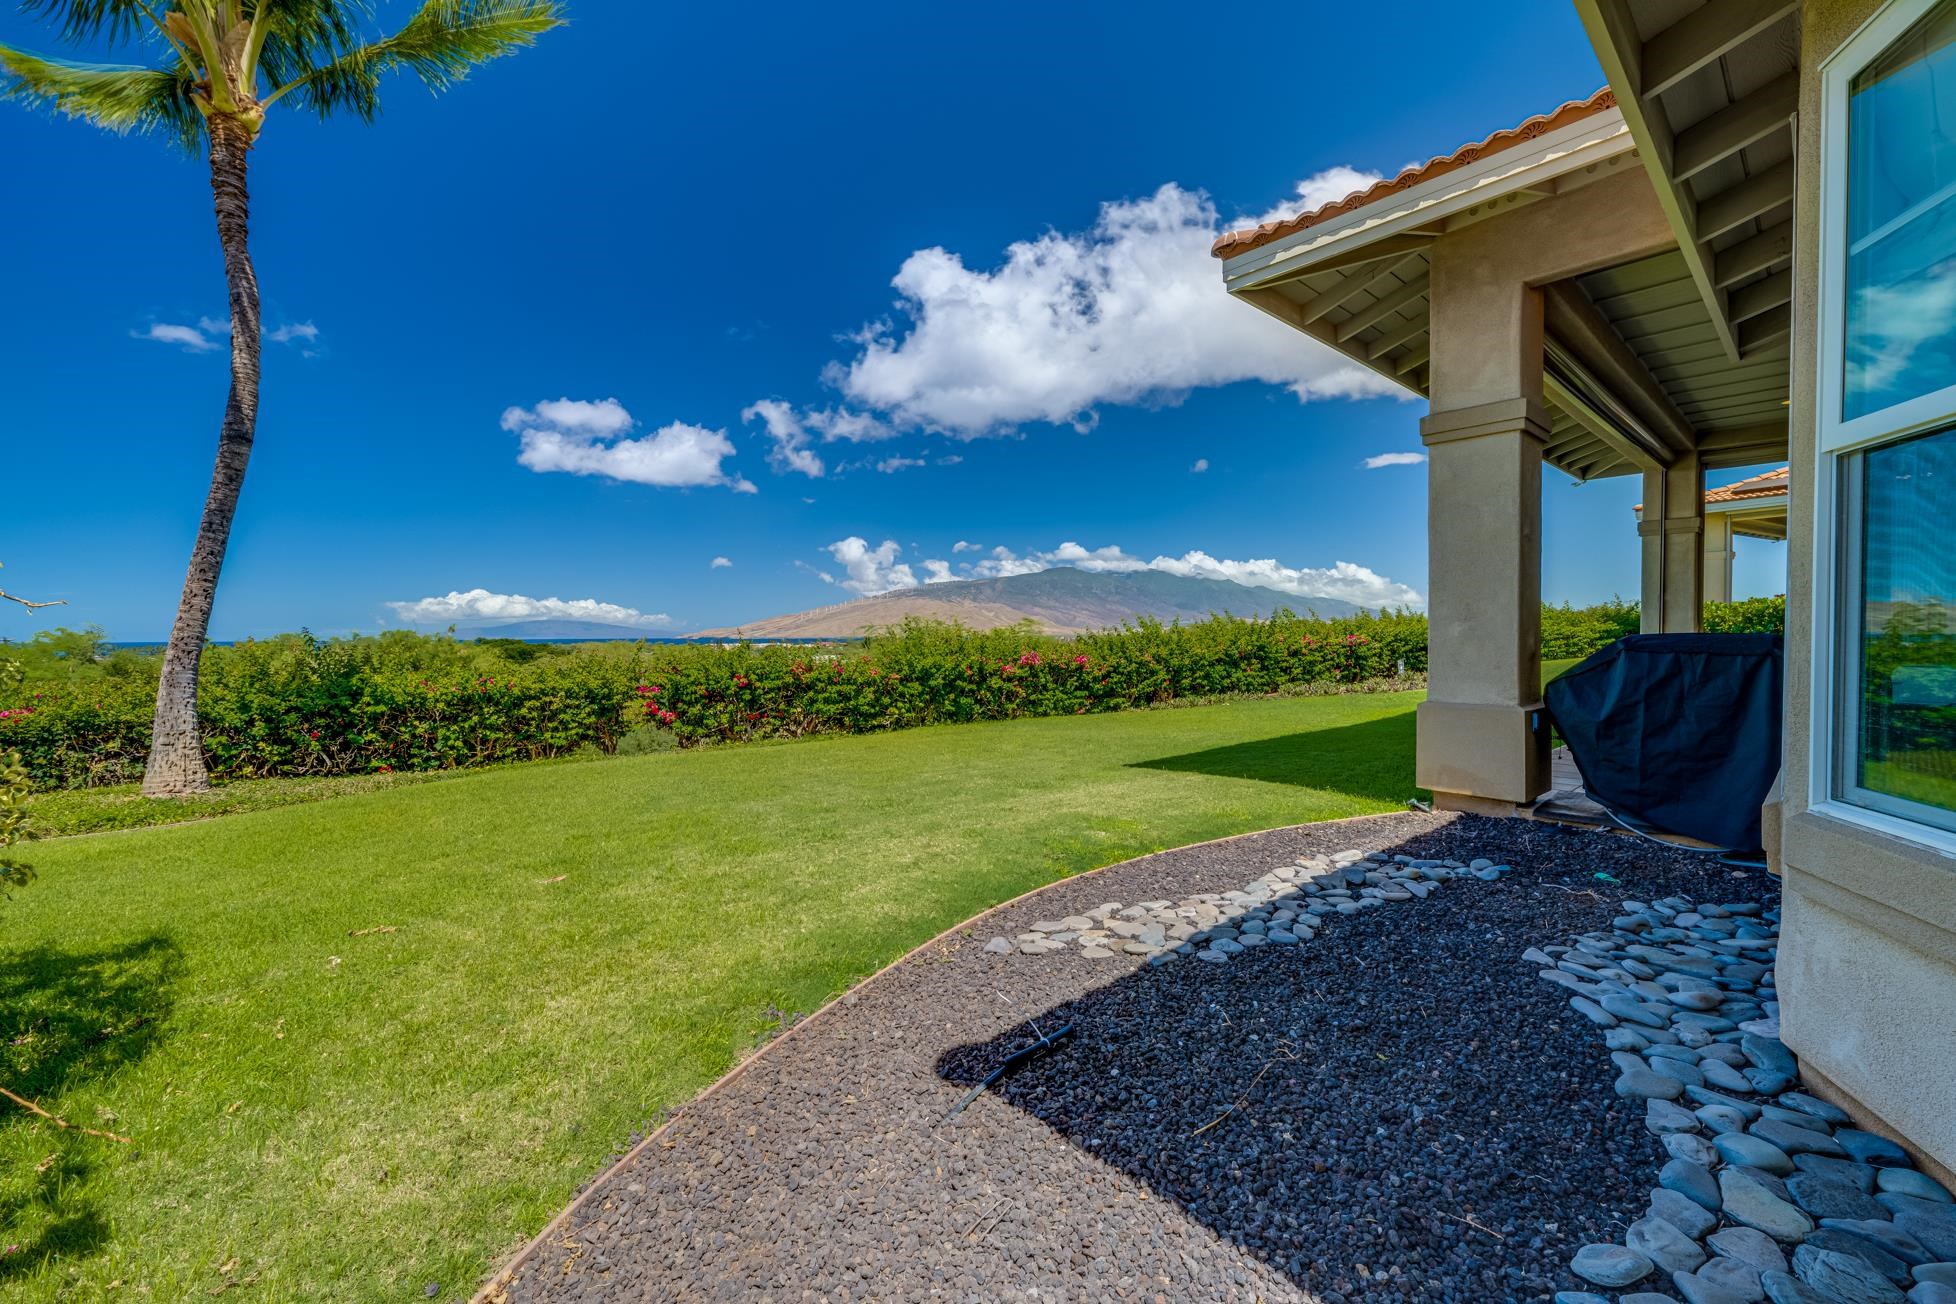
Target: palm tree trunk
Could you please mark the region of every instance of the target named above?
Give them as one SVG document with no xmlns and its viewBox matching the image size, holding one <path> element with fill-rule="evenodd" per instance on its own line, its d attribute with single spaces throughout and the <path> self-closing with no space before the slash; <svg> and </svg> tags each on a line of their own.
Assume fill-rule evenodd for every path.
<svg viewBox="0 0 1956 1304">
<path fill-rule="evenodd" d="M 245 126 L 220 114 L 210 116 L 210 168 L 217 227 L 225 265 L 231 317 L 231 384 L 223 419 L 212 480 L 163 664 L 143 791 L 147 796 L 172 796 L 209 790 L 209 779 L 202 751 L 197 714 L 198 671 L 229 535 L 254 440 L 260 369 L 261 326 L 259 292 L 248 248 L 247 164 L 253 137 Z"/>
</svg>

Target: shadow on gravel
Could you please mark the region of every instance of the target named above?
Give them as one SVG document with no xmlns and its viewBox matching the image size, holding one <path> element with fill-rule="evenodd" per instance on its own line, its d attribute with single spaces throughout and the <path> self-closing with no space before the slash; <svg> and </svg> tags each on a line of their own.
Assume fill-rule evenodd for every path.
<svg viewBox="0 0 1956 1304">
<path fill-rule="evenodd" d="M 1387 802 L 1400 802 L 1415 791 L 1412 763 L 1414 740 L 1414 716 L 1412 711 L 1336 728 L 1313 730 L 1134 763 L 1132 767 L 1248 779 L 1337 792 Z"/>
<path fill-rule="evenodd" d="M 1519 956 L 1523 949 L 1606 926 L 1620 898 L 1672 894 L 1756 900 L 1770 892 L 1761 874 L 1742 882 L 1723 866 L 1612 835 L 1568 833 L 1549 825 L 1465 818 L 1436 833 L 1374 851 L 1465 861 L 1483 854 L 1518 866 L 1499 883 L 1451 882 L 1430 896 L 1338 918 L 1299 948 L 1262 947 L 1220 966 L 1185 958 L 1158 968 L 1143 966 L 1036 1017 L 1043 1028 L 1073 1023 L 1073 1038 L 994 1088 L 943 1130 L 947 1145 L 1003 1105 L 1030 1113 L 1067 1142 L 1145 1184 L 1230 1243 L 1268 1263 L 1322 1302 L 1547 1300 L 1554 1290 L 1580 1287 L 1564 1266 L 1582 1243 L 1616 1236 L 1641 1210 L 1663 1152 L 1635 1109 L 1612 1094 L 1613 1069 L 1593 1032 Z M 941 1077 L 970 1086 L 1032 1037 L 1025 1027 L 992 1041 L 952 1049 L 937 1061 Z M 1087 964 L 1083 956 L 1011 956 L 1014 963 Z M 1249 866 L 1245 883 L 1270 868 Z"/>
<path fill-rule="evenodd" d="M 44 945 L 0 954 L 0 1086 L 44 1105 L 83 1083 L 109 1079 L 151 1051 L 173 1006 L 184 963 L 180 950 L 167 938 L 155 935 L 125 944 L 93 950 L 68 950 Z M 56 1128 L 10 1102 L 0 1101 L 0 1241 L 8 1251 L 0 1259 L 0 1282 L 23 1275 L 50 1258 L 73 1260 L 102 1248 L 110 1227 L 86 1195 L 95 1166 L 126 1161 L 135 1147 Z M 120 1122 L 91 1115 L 68 1120 L 80 1125 L 125 1132 Z"/>
</svg>

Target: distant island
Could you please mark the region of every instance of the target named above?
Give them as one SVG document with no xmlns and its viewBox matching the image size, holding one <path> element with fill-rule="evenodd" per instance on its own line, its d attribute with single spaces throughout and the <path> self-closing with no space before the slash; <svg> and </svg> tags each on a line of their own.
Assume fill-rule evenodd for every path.
<svg viewBox="0 0 1956 1304">
<path fill-rule="evenodd" d="M 1111 573 L 1056 567 L 1041 572 L 1002 578 L 943 582 L 702 632 L 700 637 L 797 639 L 852 638 L 914 618 L 955 621 L 974 629 L 991 629 L 1030 621 L 1049 634 L 1070 634 L 1110 628 L 1143 617 L 1187 623 L 1226 613 L 1242 617 L 1266 617 L 1281 609 L 1328 618 L 1353 615 L 1356 605 L 1335 598 L 1305 597 L 1229 581 L 1179 576 L 1152 570 Z"/>
</svg>

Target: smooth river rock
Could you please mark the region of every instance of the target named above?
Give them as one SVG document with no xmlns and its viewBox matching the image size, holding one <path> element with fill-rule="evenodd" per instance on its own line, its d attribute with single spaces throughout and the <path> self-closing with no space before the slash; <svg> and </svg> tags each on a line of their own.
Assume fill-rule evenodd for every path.
<svg viewBox="0 0 1956 1304">
<path fill-rule="evenodd" d="M 1790 1268 L 1784 1253 L 1773 1238 L 1752 1228 L 1740 1226 L 1724 1228 L 1708 1238 L 1707 1244 L 1716 1255 L 1741 1262 L 1759 1273 L 1770 1271 L 1787 1272 Z"/>
<path fill-rule="evenodd" d="M 1690 1236 L 1660 1217 L 1645 1217 L 1633 1223 L 1626 1234 L 1625 1241 L 1629 1248 L 1642 1254 L 1668 1273 L 1694 1271 L 1704 1263 L 1707 1257 L 1704 1251 Z"/>
<path fill-rule="evenodd" d="M 1575 1274 L 1595 1284 L 1612 1288 L 1626 1286 L 1647 1276 L 1653 1269 L 1652 1261 L 1640 1252 L 1614 1244 L 1601 1243 L 1584 1246 L 1573 1258 L 1570 1267 Z"/>
<path fill-rule="evenodd" d="M 1813 1221 L 1795 1206 L 1777 1197 L 1756 1179 L 1727 1167 L 1718 1174 L 1723 1211 L 1733 1222 L 1754 1228 L 1783 1243 L 1797 1243 L 1815 1228 Z"/>
<path fill-rule="evenodd" d="M 1794 1272 L 1802 1281 L 1821 1293 L 1823 1297 L 1838 1304 L 1902 1304 L 1904 1293 L 1879 1272 L 1861 1259 L 1803 1244 L 1793 1255 Z"/>
</svg>

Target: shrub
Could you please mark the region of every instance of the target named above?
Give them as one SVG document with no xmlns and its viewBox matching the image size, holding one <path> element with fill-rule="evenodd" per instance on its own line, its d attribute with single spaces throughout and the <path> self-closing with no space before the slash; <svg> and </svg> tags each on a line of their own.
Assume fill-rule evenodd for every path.
<svg viewBox="0 0 1956 1304">
<path fill-rule="evenodd" d="M 1704 631 L 1710 633 L 1785 633 L 1785 597 L 1762 597 L 1722 603 L 1706 603 L 1704 610 Z"/>
<path fill-rule="evenodd" d="M 1425 674 L 1428 624 L 1420 613 L 1381 611 L 1330 620 L 1280 613 L 1260 621 L 1221 616 L 1186 625 L 1141 620 L 1114 630 L 1066 638 L 1042 634 L 1029 625 L 982 632 L 917 620 L 857 643 L 816 646 L 471 643 L 398 631 L 375 637 L 327 640 L 300 634 L 206 649 L 201 666 L 200 716 L 209 771 L 218 780 L 440 770 L 524 760 L 827 733 L 857 733 L 935 723 L 1093 713 L 1224 695 L 1334 689 Z M 157 655 L 104 649 L 95 632 L 57 631 L 15 646 L 25 678 L 11 689 L 0 683 L 0 747 L 17 752 L 37 788 L 77 788 L 136 781 L 146 757 L 159 663 Z M 1618 600 L 1588 608 L 1543 608 L 1544 657 L 1584 657 L 1637 628 L 1638 605 Z M 1784 600 L 1762 599 L 1707 608 L 1708 629 L 1779 629 Z"/>
<path fill-rule="evenodd" d="M 30 866 L 12 858 L 8 849 L 25 839 L 26 802 L 32 788 L 28 773 L 17 754 L 0 754 L 0 887 L 19 887 L 30 881 L 33 875 Z"/>
<path fill-rule="evenodd" d="M 1639 603 L 1614 598 L 1610 601 L 1583 608 L 1544 605 L 1542 615 L 1542 658 L 1554 660 L 1585 657 L 1625 636 L 1638 632 L 1641 618 Z"/>
<path fill-rule="evenodd" d="M 216 780 L 444 769 L 599 752 L 833 732 L 864 732 L 930 723 L 1095 712 L 1192 697 L 1313 685 L 1347 685 L 1425 668 L 1425 622 L 1418 614 L 1385 613 L 1325 621 L 1284 615 L 1262 622 L 1221 617 L 1187 626 L 1148 622 L 1072 640 L 1042 635 L 1028 627 L 978 632 L 918 621 L 856 645 L 801 646 L 582 645 L 570 648 L 389 633 L 378 637 L 321 641 L 305 633 L 206 649 L 201 668 L 200 717 L 209 769 Z M 155 656 L 134 658 L 135 674 L 82 635 L 62 633 L 59 654 L 35 657 L 28 681 L 0 699 L 0 744 L 18 750 L 39 788 L 74 788 L 135 781 L 146 755 L 157 673 Z"/>
</svg>

